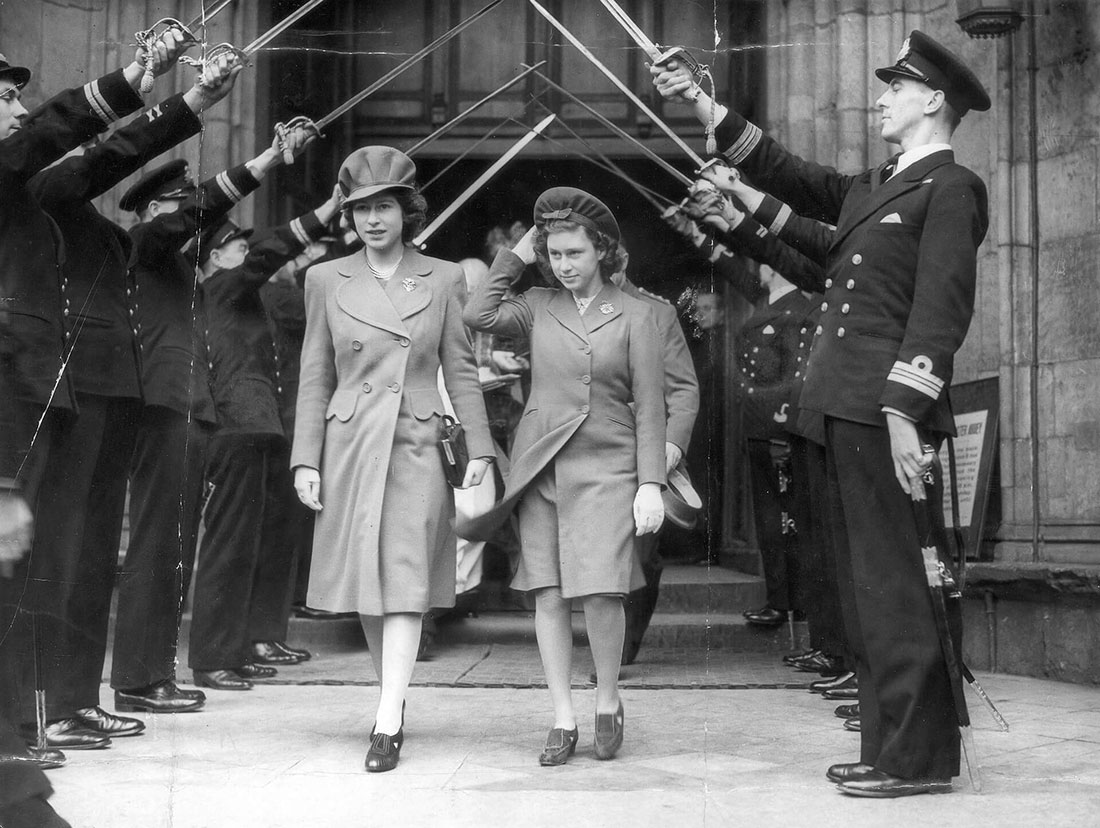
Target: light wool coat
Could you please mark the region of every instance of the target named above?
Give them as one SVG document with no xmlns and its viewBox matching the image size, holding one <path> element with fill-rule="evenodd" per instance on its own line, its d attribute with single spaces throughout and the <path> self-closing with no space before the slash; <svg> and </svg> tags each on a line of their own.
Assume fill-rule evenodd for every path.
<svg viewBox="0 0 1100 828">
<path fill-rule="evenodd" d="M 451 528 L 454 512 L 452 492 L 446 484 L 437 447 L 440 419 L 445 411 L 436 382 L 440 367 L 455 410 L 466 430 L 470 457 L 491 457 L 493 450 L 473 352 L 461 318 L 466 283 L 459 266 L 408 249 L 396 272 L 383 284 L 372 273 L 362 252 L 310 268 L 305 283 L 306 322 L 291 465 L 320 469 L 322 511 L 317 515 L 308 599 L 309 605 L 332 611 L 378 615 L 453 606 L 455 594 L 455 539 Z"/>
</svg>

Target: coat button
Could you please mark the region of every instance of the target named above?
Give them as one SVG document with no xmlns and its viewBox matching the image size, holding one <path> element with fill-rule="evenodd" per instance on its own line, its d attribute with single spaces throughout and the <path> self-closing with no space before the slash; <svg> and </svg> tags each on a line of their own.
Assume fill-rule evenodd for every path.
<svg viewBox="0 0 1100 828">
<path fill-rule="evenodd" d="M 587 345 L 584 345 L 582 349 L 585 354 L 590 354 L 591 352 L 591 346 L 586 344 Z"/>
<path fill-rule="evenodd" d="M 838 338 L 842 338 L 845 336 L 846 332 L 844 327 L 839 327 L 837 330 L 837 336 Z"/>
<path fill-rule="evenodd" d="M 591 377 L 588 375 L 584 375 L 581 379 L 582 383 L 588 385 L 591 381 Z"/>
<path fill-rule="evenodd" d="M 590 406 L 586 404 L 581 406 L 581 412 L 587 414 L 590 410 Z"/>
<path fill-rule="evenodd" d="M 850 303 L 844 303 L 841 307 L 841 313 L 847 315 L 850 311 Z"/>
<path fill-rule="evenodd" d="M 828 307 L 828 302 L 822 302 L 821 306 L 820 307 L 821 311 L 823 312 L 827 311 Z"/>
<path fill-rule="evenodd" d="M 352 349 L 355 351 L 361 351 L 363 346 L 362 342 L 358 340 L 354 340 L 352 343 Z"/>
<path fill-rule="evenodd" d="M 831 278 L 827 278 L 824 284 L 826 289 L 828 289 L 832 287 L 833 283 L 833 279 Z"/>
<path fill-rule="evenodd" d="M 401 389 L 400 383 L 395 382 L 388 385 L 389 390 L 394 393 L 399 393 Z"/>
<path fill-rule="evenodd" d="M 855 280 L 853 279 L 849 279 L 846 283 L 846 287 L 850 290 L 854 289 L 855 285 Z"/>
<path fill-rule="evenodd" d="M 281 393 L 280 394 L 283 392 L 283 388 L 280 384 L 280 386 L 277 386 L 277 393 Z"/>
<path fill-rule="evenodd" d="M 862 255 L 859 253 L 855 253 L 852 257 L 851 261 L 853 265 L 857 265 L 857 266 L 861 264 L 863 259 Z"/>
<path fill-rule="evenodd" d="M 821 335 L 823 332 L 823 326 L 819 324 L 816 328 L 815 335 Z"/>
<path fill-rule="evenodd" d="M 402 337 L 397 340 L 402 348 L 406 348 L 410 346 L 410 340 L 406 338 Z"/>
<path fill-rule="evenodd" d="M 372 385 L 368 382 L 363 382 L 362 386 L 364 393 L 370 393 L 372 390 Z"/>
</svg>

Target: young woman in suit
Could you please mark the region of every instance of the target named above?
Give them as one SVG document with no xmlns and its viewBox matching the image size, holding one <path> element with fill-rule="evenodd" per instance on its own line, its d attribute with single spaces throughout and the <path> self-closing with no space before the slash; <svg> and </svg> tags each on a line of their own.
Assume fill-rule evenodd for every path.
<svg viewBox="0 0 1100 828">
<path fill-rule="evenodd" d="M 571 609 L 573 599 L 582 600 L 597 677 L 595 756 L 612 759 L 623 740 L 623 708 L 617 687 L 624 639 L 623 596 L 645 583 L 632 544 L 634 535 L 658 531 L 664 517 L 661 493 L 665 480 L 665 420 L 662 361 L 654 313 L 645 303 L 622 292 L 609 278 L 620 267 L 619 228 L 608 208 L 588 193 L 571 188 L 554 188 L 542 194 L 534 207 L 535 227 L 512 249 L 499 252 L 488 277 L 469 302 L 463 319 L 474 329 L 509 336 L 530 337 L 533 387 L 516 435 L 504 501 L 488 515 L 459 529 L 476 536 L 517 508 L 523 551 L 512 587 L 535 593 L 537 638 L 554 710 L 554 723 L 539 761 L 544 765 L 561 765 L 574 753 L 579 735 L 571 695 L 572 638 Z M 515 298 L 505 298 L 506 289 L 535 258 L 552 272 L 556 288 L 531 288 Z"/>
<path fill-rule="evenodd" d="M 296 489 L 302 502 L 317 512 L 308 604 L 332 612 L 359 612 L 381 691 L 365 769 L 374 773 L 396 768 L 403 741 L 404 701 L 420 641 L 422 614 L 430 608 L 453 606 L 455 598 L 455 541 L 451 526 L 454 500 L 445 479 L 437 445 L 444 408 L 436 381 L 441 366 L 447 391 L 467 435 L 470 458 L 463 485 L 474 486 L 483 478 L 493 453 L 475 360 L 460 315 L 466 285 L 460 266 L 423 255 L 407 244 L 424 223 L 426 204 L 415 188 L 415 167 L 407 155 L 388 147 L 365 147 L 348 156 L 340 170 L 339 180 L 349 221 L 366 245 L 357 253 L 310 268 L 305 283 L 306 322 L 292 459 Z"/>
</svg>

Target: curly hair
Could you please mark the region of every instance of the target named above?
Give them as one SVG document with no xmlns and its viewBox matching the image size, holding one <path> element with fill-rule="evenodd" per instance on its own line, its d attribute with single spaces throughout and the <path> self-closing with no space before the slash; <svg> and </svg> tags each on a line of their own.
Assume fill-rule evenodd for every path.
<svg viewBox="0 0 1100 828">
<path fill-rule="evenodd" d="M 598 252 L 603 252 L 604 256 L 599 262 L 599 273 L 604 281 L 609 281 L 613 274 L 625 268 L 626 259 L 618 241 L 603 233 L 576 222 L 565 219 L 552 219 L 539 228 L 534 240 L 535 251 L 539 266 L 545 275 L 552 276 L 547 249 L 547 236 L 555 232 L 570 232 L 579 228 L 584 230 L 586 237 L 591 241 Z"/>
<path fill-rule="evenodd" d="M 427 222 L 427 213 L 428 205 L 425 198 L 418 189 L 408 190 L 401 188 L 394 188 L 390 190 L 384 190 L 377 194 L 388 193 L 394 197 L 402 211 L 403 216 L 402 241 L 407 246 L 423 228 Z M 349 227 L 354 230 L 355 226 L 352 214 L 355 205 L 363 200 L 358 200 L 352 204 L 344 206 L 345 219 Z"/>
</svg>

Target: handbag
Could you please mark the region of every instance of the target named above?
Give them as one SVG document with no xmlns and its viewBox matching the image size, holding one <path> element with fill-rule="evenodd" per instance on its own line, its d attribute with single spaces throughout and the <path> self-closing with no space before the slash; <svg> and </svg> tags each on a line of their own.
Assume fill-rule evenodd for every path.
<svg viewBox="0 0 1100 828">
<path fill-rule="evenodd" d="M 438 444 L 445 476 L 448 484 L 455 488 L 461 488 L 465 476 L 469 458 L 464 429 L 461 423 L 449 415 L 442 415 Z"/>
</svg>

